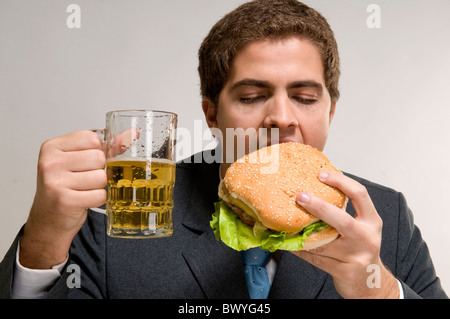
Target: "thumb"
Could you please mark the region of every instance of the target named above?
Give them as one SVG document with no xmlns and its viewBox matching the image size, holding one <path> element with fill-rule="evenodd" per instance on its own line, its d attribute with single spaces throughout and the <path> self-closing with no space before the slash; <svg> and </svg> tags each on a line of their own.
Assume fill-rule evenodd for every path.
<svg viewBox="0 0 450 319">
<path fill-rule="evenodd" d="M 109 151 L 111 156 L 107 156 L 109 157 L 113 157 L 117 155 L 121 154 L 127 151 L 133 143 L 135 143 L 139 138 L 139 133 L 137 129 L 133 128 L 132 128 L 121 132 L 121 133 L 117 134 L 109 146 L 110 147 Z"/>
</svg>

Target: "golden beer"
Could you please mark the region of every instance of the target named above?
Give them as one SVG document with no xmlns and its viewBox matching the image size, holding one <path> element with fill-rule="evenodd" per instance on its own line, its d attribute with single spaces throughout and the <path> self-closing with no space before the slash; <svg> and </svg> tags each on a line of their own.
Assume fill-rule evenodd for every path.
<svg viewBox="0 0 450 319">
<path fill-rule="evenodd" d="M 175 181 L 175 163 L 169 160 L 161 159 L 116 159 L 108 159 L 107 166 L 108 188 L 107 208 L 108 224 L 108 235 L 114 237 L 129 237 L 142 238 L 171 236 L 172 231 L 173 188 Z"/>
</svg>

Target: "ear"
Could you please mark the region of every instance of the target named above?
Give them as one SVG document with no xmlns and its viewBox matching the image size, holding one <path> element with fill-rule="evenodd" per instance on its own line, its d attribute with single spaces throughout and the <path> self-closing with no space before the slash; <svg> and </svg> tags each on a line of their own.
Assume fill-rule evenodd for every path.
<svg viewBox="0 0 450 319">
<path fill-rule="evenodd" d="M 202 106 L 203 112 L 205 116 L 206 121 L 210 129 L 211 128 L 216 128 L 218 127 L 217 122 L 217 108 L 209 98 L 204 97 L 202 100 Z"/>
<path fill-rule="evenodd" d="M 336 109 L 336 101 L 333 101 L 331 105 L 329 117 L 329 125 L 331 125 L 332 120 L 334 116 Z"/>
</svg>

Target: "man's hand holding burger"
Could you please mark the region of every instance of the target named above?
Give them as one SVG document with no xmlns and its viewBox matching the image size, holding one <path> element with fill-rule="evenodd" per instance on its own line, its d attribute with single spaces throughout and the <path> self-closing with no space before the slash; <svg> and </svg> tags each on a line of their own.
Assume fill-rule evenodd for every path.
<svg viewBox="0 0 450 319">
<path fill-rule="evenodd" d="M 297 143 L 285 143 L 273 145 L 242 157 L 228 168 L 224 177 L 219 186 L 219 197 L 223 200 L 217 203 L 211 226 L 215 231 L 216 238 L 235 250 L 245 250 L 256 247 L 272 251 L 280 249 L 289 251 L 328 273 L 332 276 L 336 290 L 343 298 L 399 298 L 399 289 L 397 281 L 382 263 L 380 256 L 382 222 L 365 187 L 356 181 L 346 176 L 331 164 L 324 154 L 310 146 Z M 265 173 L 263 167 L 275 161 L 278 165 L 274 172 Z M 355 218 L 346 212 L 347 201 L 350 199 L 355 210 Z"/>
<path fill-rule="evenodd" d="M 382 222 L 365 187 L 341 173 L 319 173 L 318 178 L 327 185 L 335 187 L 343 192 L 351 201 L 356 213 L 354 218 L 344 211 L 317 197 L 305 192 L 298 194 L 297 203 L 310 213 L 332 226 L 340 233 L 340 237 L 328 244 L 308 251 L 293 251 L 292 253 L 330 274 L 333 278 L 336 290 L 345 298 L 399 298 L 398 284 L 394 276 L 384 266 L 379 255 L 381 243 Z M 373 265 L 380 270 L 380 287 L 370 288 L 366 282 L 371 273 L 368 269 L 368 265 Z"/>
</svg>

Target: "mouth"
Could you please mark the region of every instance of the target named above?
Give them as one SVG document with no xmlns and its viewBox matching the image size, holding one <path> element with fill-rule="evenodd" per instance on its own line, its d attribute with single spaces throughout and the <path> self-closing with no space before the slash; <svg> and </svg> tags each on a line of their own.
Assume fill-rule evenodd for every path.
<svg viewBox="0 0 450 319">
<path fill-rule="evenodd" d="M 279 139 L 279 141 L 280 145 L 281 143 L 285 143 L 296 142 L 294 139 L 290 138 L 283 138 Z"/>
<path fill-rule="evenodd" d="M 261 145 L 264 146 L 268 146 L 278 144 L 294 142 L 298 142 L 293 139 L 293 138 L 283 137 L 285 138 L 272 139 L 267 141 L 267 145 Z"/>
</svg>

